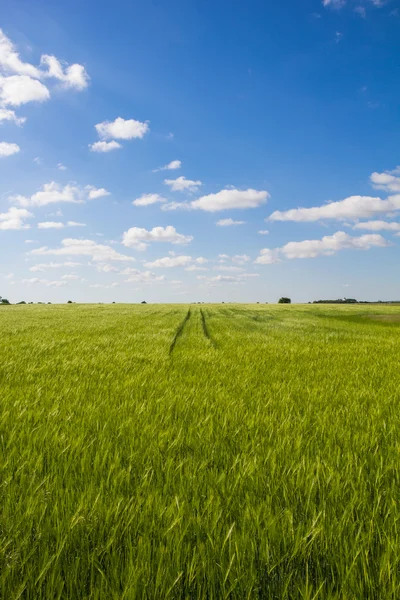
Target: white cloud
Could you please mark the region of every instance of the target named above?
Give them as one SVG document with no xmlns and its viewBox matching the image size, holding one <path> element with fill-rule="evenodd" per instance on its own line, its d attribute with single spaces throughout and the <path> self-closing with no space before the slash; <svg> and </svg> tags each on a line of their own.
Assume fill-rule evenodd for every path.
<svg viewBox="0 0 400 600">
<path fill-rule="evenodd" d="M 0 230 L 15 230 L 28 229 L 30 226 L 23 221 L 34 216 L 29 212 L 25 209 L 19 209 L 14 207 L 10 207 L 6 213 L 0 213 Z"/>
<path fill-rule="evenodd" d="M 93 261 L 97 262 L 130 261 L 134 260 L 133 258 L 119 253 L 109 246 L 98 244 L 91 240 L 63 239 L 61 247 L 52 249 L 46 247 L 42 247 L 31 251 L 31 255 L 45 255 L 68 256 L 89 256 Z"/>
<path fill-rule="evenodd" d="M 388 242 L 381 236 L 377 234 L 367 234 L 360 237 L 352 237 L 344 232 L 340 231 L 330 236 L 325 236 L 320 240 L 306 240 L 299 242 L 290 242 L 282 247 L 280 251 L 287 259 L 300 258 L 313 258 L 322 255 L 332 255 L 339 251 L 347 249 L 362 249 L 366 250 L 374 246 L 383 247 L 388 246 Z"/>
<path fill-rule="evenodd" d="M 269 221 L 286 221 L 311 222 L 326 219 L 345 220 L 349 219 L 354 220 L 361 218 L 368 218 L 381 213 L 389 213 L 400 209 L 400 195 L 390 197 L 386 200 L 377 197 L 361 196 L 352 196 L 340 201 L 332 202 L 322 206 L 317 207 L 292 209 L 284 212 L 276 211 L 269 217 Z"/>
<path fill-rule="evenodd" d="M 374 188 L 384 190 L 388 192 L 400 192 L 400 167 L 397 167 L 394 171 L 387 171 L 383 173 L 379 173 L 375 172 L 371 174 L 370 179 L 372 184 Z"/>
<path fill-rule="evenodd" d="M 362 229 L 372 231 L 379 231 L 383 230 L 392 231 L 400 231 L 400 223 L 394 222 L 390 222 L 379 220 L 375 221 L 371 221 L 358 223 L 354 225 L 353 229 Z"/>
<path fill-rule="evenodd" d="M 120 272 L 120 275 L 128 275 L 128 279 L 124 280 L 127 283 L 135 283 L 139 282 L 144 283 L 153 283 L 165 281 L 165 275 L 158 276 L 153 273 L 149 271 L 140 271 L 136 269 L 129 268 Z"/>
<path fill-rule="evenodd" d="M 145 266 L 149 268 L 165 268 L 184 267 L 189 265 L 194 259 L 190 256 L 181 255 L 183 256 L 165 257 L 156 260 L 152 262 L 146 262 Z"/>
<path fill-rule="evenodd" d="M 25 239 L 25 243 L 27 244 L 31 244 L 38 243 L 38 241 L 36 240 L 27 239 L 26 241 Z"/>
<path fill-rule="evenodd" d="M 39 69 L 28 63 L 23 62 L 20 58 L 18 53 L 14 45 L 0 28 L 0 66 L 5 72 L 21 74 L 36 78 L 40 78 L 40 73 Z"/>
<path fill-rule="evenodd" d="M 164 166 L 153 170 L 153 172 L 165 171 L 166 170 L 175 170 L 181 168 L 182 164 L 183 163 L 179 160 L 174 160 Z"/>
<path fill-rule="evenodd" d="M 44 185 L 42 189 L 29 197 L 20 195 L 12 196 L 9 199 L 13 202 L 25 207 L 30 206 L 43 206 L 54 203 L 62 202 L 77 203 L 81 203 L 84 201 L 83 196 L 84 196 L 83 192 L 79 187 L 69 184 L 63 187 L 53 181 Z"/>
<path fill-rule="evenodd" d="M 67 65 L 63 66 L 55 56 L 46 55 L 42 55 L 41 60 L 41 66 L 47 67 L 47 71 L 42 72 L 42 77 L 49 78 L 54 78 L 62 82 L 63 86 L 67 88 L 72 88 L 78 90 L 83 90 L 89 85 L 89 77 L 84 67 L 79 64 L 75 64 L 68 66 Z"/>
<path fill-rule="evenodd" d="M 269 195 L 267 191 L 258 191 L 253 189 L 249 189 L 241 191 L 236 189 L 224 189 L 217 193 L 204 196 L 190 203 L 194 209 L 199 209 L 210 212 L 214 212 L 222 210 L 256 208 L 267 202 Z"/>
<path fill-rule="evenodd" d="M 9 109 L 1 108 L 0 106 L 0 123 L 4 121 L 11 121 L 20 126 L 24 124 L 26 120 L 26 118 L 22 117 L 18 117 L 14 111 Z"/>
<path fill-rule="evenodd" d="M 115 267 L 111 265 L 107 264 L 100 264 L 96 266 L 97 271 L 100 272 L 108 273 L 113 272 L 118 272 L 118 269 Z"/>
<path fill-rule="evenodd" d="M 94 126 L 98 134 L 101 139 L 113 139 L 111 138 L 129 140 L 135 138 L 143 138 L 145 134 L 149 131 L 149 127 L 148 122 L 142 122 L 132 119 L 126 120 L 118 116 L 113 122 L 104 121 Z"/>
<path fill-rule="evenodd" d="M 319 240 L 306 240 L 299 242 L 290 242 L 281 247 L 273 250 L 269 249 L 263 249 L 255 262 L 257 264 L 270 264 L 278 261 L 281 255 L 288 259 L 305 258 L 314 258 L 320 256 L 329 256 L 346 249 L 354 249 L 367 250 L 373 247 L 385 247 L 390 244 L 379 234 L 367 234 L 360 237 L 351 237 L 349 234 L 339 231 L 330 236 L 325 236 Z"/>
<path fill-rule="evenodd" d="M 198 180 L 197 181 L 186 179 L 183 175 L 174 180 L 165 179 L 163 184 L 170 186 L 172 191 L 189 191 L 193 192 L 198 190 L 199 186 L 201 186 L 202 182 Z"/>
<path fill-rule="evenodd" d="M 70 268 L 74 268 L 81 265 L 81 263 L 79 262 L 67 261 L 66 262 L 58 263 L 53 262 L 47 263 L 41 263 L 34 265 L 28 269 L 30 270 L 28 271 L 35 272 L 44 272 L 48 269 L 55 269 L 67 267 Z"/>
<path fill-rule="evenodd" d="M 68 221 L 66 226 L 65 224 L 61 222 L 56 222 L 51 221 L 47 222 L 40 222 L 36 225 L 40 229 L 61 229 L 67 226 L 70 227 L 84 227 L 87 225 L 86 224 L 73 221 Z"/>
<path fill-rule="evenodd" d="M 150 231 L 143 228 L 131 228 L 123 234 L 123 245 L 142 251 L 147 248 L 148 243 L 155 242 L 165 242 L 175 244 L 185 244 L 189 243 L 193 240 L 193 236 L 186 236 L 177 232 L 173 226 L 164 227 L 155 227 Z"/>
<path fill-rule="evenodd" d="M 89 147 L 92 152 L 104 153 L 121 148 L 122 148 L 121 144 L 120 144 L 114 140 L 108 142 L 103 141 L 99 141 L 92 144 L 89 144 Z"/>
<path fill-rule="evenodd" d="M 61 222 L 39 222 L 37 225 L 38 229 L 59 229 L 64 228 L 64 224 Z"/>
<path fill-rule="evenodd" d="M 269 233 L 269 231 L 267 230 L 260 230 L 259 229 L 258 234 L 263 235 L 268 235 Z"/>
<path fill-rule="evenodd" d="M 132 204 L 136 206 L 146 206 L 151 205 L 157 203 L 162 203 L 166 202 L 166 199 L 158 194 L 142 194 L 141 196 L 133 201 Z"/>
<path fill-rule="evenodd" d="M 89 191 L 88 196 L 89 200 L 96 199 L 110 195 L 110 192 L 105 189 L 106 188 L 101 188 L 97 189 L 96 187 L 92 186 L 86 186 L 85 189 Z"/>
<path fill-rule="evenodd" d="M 226 218 L 228 219 L 222 219 L 216 222 L 216 225 L 219 226 L 223 226 L 223 227 L 239 225 L 245 224 L 245 222 L 243 221 L 236 221 L 231 218 Z"/>
<path fill-rule="evenodd" d="M 72 88 L 79 90 L 87 87 L 89 78 L 83 66 L 78 64 L 62 66 L 59 60 L 55 56 L 42 55 L 39 67 L 23 61 L 20 57 L 14 45 L 0 28 L 0 107 L 3 111 L 5 106 L 18 106 L 30 102 L 44 102 L 50 98 L 50 90 L 39 80 L 50 78 L 56 79 L 62 82 L 63 87 Z M 25 119 L 16 117 L 12 115 L 3 113 L 4 118 L 13 120 L 20 125 Z"/>
<path fill-rule="evenodd" d="M 19 152 L 20 151 L 20 147 L 16 144 L 14 143 L 0 142 L 0 158 L 4 157 L 8 157 Z"/>
<path fill-rule="evenodd" d="M 255 261 L 256 264 L 273 264 L 280 261 L 277 255 L 277 251 L 275 251 L 267 248 L 261 250 L 259 255 Z"/>
<path fill-rule="evenodd" d="M 50 93 L 47 87 L 42 84 L 41 82 L 26 75 L 15 75 L 7 77 L 0 76 L 0 102 L 4 105 L 19 106 L 31 102 L 44 102 L 50 98 Z"/>
<path fill-rule="evenodd" d="M 61 163 L 58 163 L 57 166 L 58 169 L 62 171 L 68 170 L 67 169 L 67 167 Z"/>
<path fill-rule="evenodd" d="M 6 275 L 5 278 L 6 279 L 10 281 L 14 279 L 14 273 L 10 273 Z"/>
</svg>

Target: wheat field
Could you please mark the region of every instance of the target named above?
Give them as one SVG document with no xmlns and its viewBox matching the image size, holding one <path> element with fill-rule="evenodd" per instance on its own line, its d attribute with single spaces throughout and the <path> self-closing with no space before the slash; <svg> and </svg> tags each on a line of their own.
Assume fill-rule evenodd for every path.
<svg viewBox="0 0 400 600">
<path fill-rule="evenodd" d="M 5 600 L 253 599 L 322 600 L 396 599 L 400 597 L 400 466 L 399 355 L 400 307 L 368 306 L 224 305 L 89 305 L 0 307 L 1 354 L 0 369 L 0 597 Z"/>
</svg>

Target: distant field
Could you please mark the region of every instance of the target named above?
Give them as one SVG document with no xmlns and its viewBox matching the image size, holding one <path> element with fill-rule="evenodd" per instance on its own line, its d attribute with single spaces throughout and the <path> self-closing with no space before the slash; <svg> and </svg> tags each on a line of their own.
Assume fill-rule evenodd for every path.
<svg viewBox="0 0 400 600">
<path fill-rule="evenodd" d="M 0 368 L 0 600 L 162 600 L 280 599 L 294 600 L 380 600 L 400 598 L 400 306 L 167 305 L 0 306 L 1 357 Z"/>
</svg>

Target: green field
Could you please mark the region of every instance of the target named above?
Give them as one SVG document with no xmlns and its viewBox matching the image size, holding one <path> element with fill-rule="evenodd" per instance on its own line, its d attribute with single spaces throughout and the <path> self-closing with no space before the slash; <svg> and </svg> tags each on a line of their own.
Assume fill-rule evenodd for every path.
<svg viewBox="0 0 400 600">
<path fill-rule="evenodd" d="M 400 598 L 400 370 L 399 365 L 400 307 L 366 306 L 315 306 L 217 305 L 189 306 L 73 305 L 0 307 L 1 356 L 0 453 L 0 598 L 6 600 L 256 599 L 351 600 Z"/>
</svg>

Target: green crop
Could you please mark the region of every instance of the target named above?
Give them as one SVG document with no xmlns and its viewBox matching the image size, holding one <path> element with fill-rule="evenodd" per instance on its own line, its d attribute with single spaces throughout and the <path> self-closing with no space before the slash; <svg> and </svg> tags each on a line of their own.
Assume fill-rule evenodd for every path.
<svg viewBox="0 0 400 600">
<path fill-rule="evenodd" d="M 0 307 L 1 356 L 0 365 L 0 599 L 5 600 L 199 600 L 244 599 L 299 600 L 383 600 L 400 598 L 400 370 L 399 365 L 400 307 L 366 306 L 278 306 L 204 305 L 200 306 L 54 305 Z"/>
</svg>

